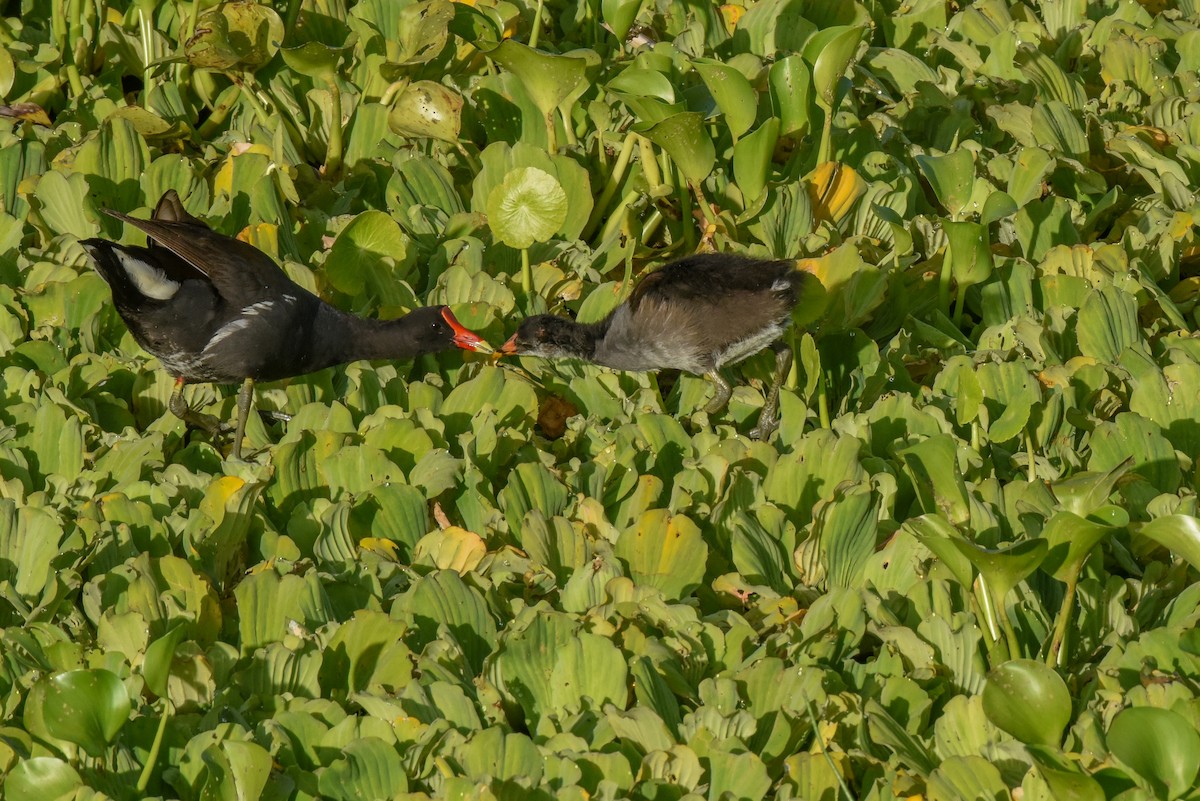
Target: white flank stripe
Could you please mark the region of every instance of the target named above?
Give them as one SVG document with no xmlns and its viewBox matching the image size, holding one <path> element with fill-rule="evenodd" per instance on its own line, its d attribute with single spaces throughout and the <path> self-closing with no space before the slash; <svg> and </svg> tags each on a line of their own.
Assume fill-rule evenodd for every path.
<svg viewBox="0 0 1200 801">
<path fill-rule="evenodd" d="M 255 303 L 242 309 L 241 313 L 242 317 L 252 317 L 264 312 L 269 311 L 274 305 L 274 301 L 268 300 Z"/>
<path fill-rule="evenodd" d="M 174 296 L 180 287 L 179 283 L 168 278 L 163 271 L 118 249 L 113 249 L 120 264 L 132 281 L 139 292 L 147 297 L 163 301 L 168 300 Z"/>
<path fill-rule="evenodd" d="M 203 353 L 207 353 L 224 339 L 236 332 L 245 328 L 249 325 L 250 321 L 243 317 L 239 317 L 219 329 L 208 342 L 205 346 Z"/>
</svg>

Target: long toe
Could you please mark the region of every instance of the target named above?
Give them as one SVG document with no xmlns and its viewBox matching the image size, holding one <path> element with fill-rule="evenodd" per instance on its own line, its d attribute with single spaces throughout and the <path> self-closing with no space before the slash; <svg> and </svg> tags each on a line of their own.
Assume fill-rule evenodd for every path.
<svg viewBox="0 0 1200 801">
<path fill-rule="evenodd" d="M 779 421 L 778 417 L 772 416 L 767 419 L 760 418 L 758 425 L 749 432 L 749 436 L 753 439 L 761 441 L 766 441 L 779 428 Z"/>
</svg>

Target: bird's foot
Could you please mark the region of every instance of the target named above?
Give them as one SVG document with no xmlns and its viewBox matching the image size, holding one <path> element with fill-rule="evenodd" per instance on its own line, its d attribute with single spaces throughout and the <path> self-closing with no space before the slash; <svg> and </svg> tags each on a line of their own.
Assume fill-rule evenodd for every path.
<svg viewBox="0 0 1200 801">
<path fill-rule="evenodd" d="M 732 387 L 717 370 L 712 370 L 706 374 L 715 387 L 715 395 L 703 409 L 706 414 L 715 414 L 725 408 L 729 401 L 732 395 Z"/>
<path fill-rule="evenodd" d="M 760 416 L 759 424 L 748 432 L 749 438 L 760 441 L 766 441 L 779 428 L 779 421 L 777 417 L 773 417 L 769 419 L 764 419 Z"/>
</svg>

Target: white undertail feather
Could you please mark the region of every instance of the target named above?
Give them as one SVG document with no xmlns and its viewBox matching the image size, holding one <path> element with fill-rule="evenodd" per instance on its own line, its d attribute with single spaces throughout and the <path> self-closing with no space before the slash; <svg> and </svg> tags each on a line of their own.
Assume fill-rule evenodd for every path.
<svg viewBox="0 0 1200 801">
<path fill-rule="evenodd" d="M 118 249 L 112 251 L 138 291 L 145 296 L 153 299 L 165 301 L 171 299 L 180 288 L 180 283 L 172 280 L 161 270 Z"/>
</svg>

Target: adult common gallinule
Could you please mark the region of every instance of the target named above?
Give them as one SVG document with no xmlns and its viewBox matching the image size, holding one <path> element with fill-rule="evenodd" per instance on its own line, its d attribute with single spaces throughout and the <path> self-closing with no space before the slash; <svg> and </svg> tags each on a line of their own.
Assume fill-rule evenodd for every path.
<svg viewBox="0 0 1200 801">
<path fill-rule="evenodd" d="M 516 333 L 499 349 L 501 354 L 525 354 L 551 358 L 577 358 L 620 370 L 649 371 L 671 368 L 708 376 L 717 389 L 705 412 L 716 413 L 727 404 L 733 390 L 719 372 L 722 366 L 740 361 L 769 346 L 776 352 L 776 374 L 755 429 L 750 436 L 766 439 L 777 427 L 778 391 L 791 365 L 791 350 L 778 341 L 790 323 L 790 312 L 800 298 L 803 275 L 792 261 L 767 261 L 726 254 L 700 254 L 670 263 L 643 278 L 626 300 L 600 322 L 586 324 L 551 315 L 536 315 L 523 320 Z"/>
<path fill-rule="evenodd" d="M 255 382 L 286 378 L 361 359 L 405 359 L 455 346 L 468 350 L 489 349 L 480 337 L 463 327 L 446 306 L 421 307 L 398 319 L 383 321 L 361 318 L 336 309 L 290 280 L 271 258 L 248 243 L 215 232 L 185 211 L 175 190 L 165 192 L 149 221 L 106 209 L 106 213 L 143 231 L 150 239 L 148 247 L 128 246 L 93 237 L 81 243 L 111 288 L 116 307 L 138 344 L 157 358 L 177 381 L 168 406 L 175 415 L 215 436 L 222 430 L 217 418 L 191 410 L 181 395 L 187 382 L 242 383 L 232 457 L 238 460 Z"/>
</svg>

